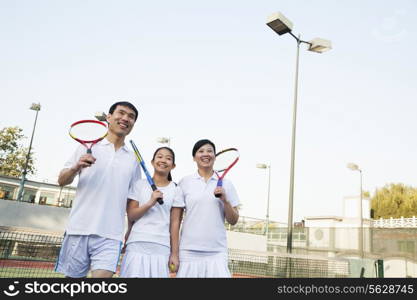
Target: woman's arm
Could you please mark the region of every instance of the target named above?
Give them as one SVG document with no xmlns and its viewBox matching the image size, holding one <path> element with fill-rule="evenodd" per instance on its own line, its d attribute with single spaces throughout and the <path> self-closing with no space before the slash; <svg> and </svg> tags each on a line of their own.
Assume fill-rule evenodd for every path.
<svg viewBox="0 0 417 300">
<path fill-rule="evenodd" d="M 239 213 L 237 207 L 232 207 L 230 203 L 227 199 L 225 191 L 223 187 L 216 187 L 214 194 L 221 194 L 220 198 L 219 199 L 223 202 L 224 206 L 225 218 L 228 223 L 232 225 L 236 224 L 239 218 Z"/>
<path fill-rule="evenodd" d="M 236 207 L 232 207 L 230 203 L 231 202 L 225 201 L 224 204 L 225 218 L 229 224 L 234 225 L 238 222 L 239 216 L 238 208 Z"/>
<path fill-rule="evenodd" d="M 179 267 L 179 234 L 180 226 L 183 214 L 183 208 L 181 207 L 172 207 L 171 209 L 170 220 L 170 236 L 171 250 L 171 254 L 169 260 L 169 266 L 173 265 L 176 266 L 171 269 L 171 272 L 177 272 Z"/>
</svg>

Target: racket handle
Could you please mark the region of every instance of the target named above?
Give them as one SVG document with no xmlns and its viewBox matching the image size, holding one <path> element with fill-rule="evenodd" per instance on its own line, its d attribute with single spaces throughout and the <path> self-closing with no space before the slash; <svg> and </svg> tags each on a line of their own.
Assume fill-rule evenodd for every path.
<svg viewBox="0 0 417 300">
<path fill-rule="evenodd" d="M 160 198 L 157 198 L 157 202 L 161 205 L 164 203 L 162 198 L 158 197 Z M 152 184 L 151 187 L 153 191 L 157 190 L 157 188 L 155 184 Z"/>
<path fill-rule="evenodd" d="M 88 148 L 87 150 L 87 154 L 92 154 L 92 152 L 91 148 Z"/>
<path fill-rule="evenodd" d="M 222 179 L 218 179 L 217 186 L 218 187 L 222 187 L 222 183 L 223 183 Z M 220 198 L 222 194 L 221 193 L 217 193 L 214 195 L 218 198 Z"/>
</svg>

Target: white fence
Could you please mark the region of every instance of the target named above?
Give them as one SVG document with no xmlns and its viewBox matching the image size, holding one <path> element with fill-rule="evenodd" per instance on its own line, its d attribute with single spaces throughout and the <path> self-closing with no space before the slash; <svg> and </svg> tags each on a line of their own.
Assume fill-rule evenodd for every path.
<svg viewBox="0 0 417 300">
<path fill-rule="evenodd" d="M 372 226 L 378 228 L 407 228 L 417 228 L 417 220 L 416 216 L 414 216 L 410 218 L 403 218 L 405 217 L 397 218 L 395 219 L 391 217 L 390 219 L 384 219 L 380 218 L 379 220 L 374 220 Z"/>
</svg>

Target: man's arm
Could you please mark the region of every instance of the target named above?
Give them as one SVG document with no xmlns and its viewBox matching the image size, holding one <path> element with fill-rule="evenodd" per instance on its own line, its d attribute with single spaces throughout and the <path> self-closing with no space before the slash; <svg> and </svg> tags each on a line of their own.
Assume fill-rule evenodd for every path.
<svg viewBox="0 0 417 300">
<path fill-rule="evenodd" d="M 84 168 L 86 167 L 90 167 L 94 163 L 96 159 L 90 154 L 86 154 L 82 156 L 81 156 L 78 162 L 73 167 L 69 168 L 64 168 L 60 173 L 58 179 L 58 183 L 60 186 L 64 186 L 72 183 L 77 174 Z"/>
</svg>

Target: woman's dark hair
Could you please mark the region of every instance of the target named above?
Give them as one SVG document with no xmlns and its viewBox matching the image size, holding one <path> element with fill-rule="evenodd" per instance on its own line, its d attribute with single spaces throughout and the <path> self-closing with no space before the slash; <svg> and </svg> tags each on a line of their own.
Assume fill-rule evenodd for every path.
<svg viewBox="0 0 417 300">
<path fill-rule="evenodd" d="M 175 154 L 173 150 L 171 148 L 164 146 L 165 147 L 161 147 L 157 149 L 156 150 L 153 155 L 152 162 L 153 162 L 157 154 L 161 149 L 165 149 L 169 151 L 172 155 L 173 159 L 173 163 L 175 166 Z M 172 179 L 171 172 L 169 172 L 167 179 L 170 181 L 172 181 Z"/>
<path fill-rule="evenodd" d="M 216 152 L 216 148 L 214 143 L 207 139 L 202 139 L 195 143 L 195 144 L 192 150 L 192 156 L 194 157 L 197 151 L 203 146 L 207 144 L 211 145 L 213 147 L 214 151 L 215 154 Z"/>
<path fill-rule="evenodd" d="M 123 101 L 119 102 L 117 102 L 112 105 L 109 110 L 109 114 L 114 114 L 112 113 L 116 110 L 117 106 L 123 106 L 127 107 L 131 109 L 135 112 L 135 121 L 137 120 L 138 116 L 138 111 L 134 105 L 129 102 Z"/>
</svg>

